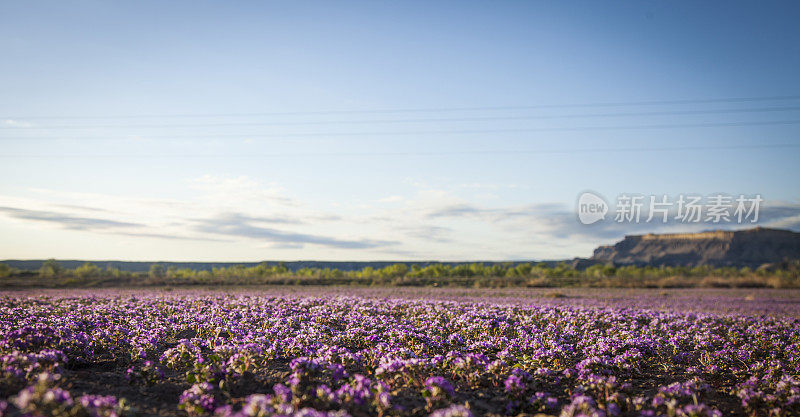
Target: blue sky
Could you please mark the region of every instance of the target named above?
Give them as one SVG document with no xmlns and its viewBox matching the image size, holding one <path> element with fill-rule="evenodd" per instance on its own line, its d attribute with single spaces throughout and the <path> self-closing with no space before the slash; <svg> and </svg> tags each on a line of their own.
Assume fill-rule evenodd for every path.
<svg viewBox="0 0 800 417">
<path fill-rule="evenodd" d="M 590 255 L 593 248 L 632 233 L 684 230 L 686 225 L 625 224 L 590 227 L 578 224 L 573 207 L 580 192 L 592 190 L 612 200 L 620 194 L 761 194 L 765 200 L 762 225 L 800 229 L 799 140 L 800 7 L 792 2 L 216 2 L 21 2 L 0 2 L 0 258 L 63 258 L 157 260 L 433 259 L 454 260 L 548 259 Z M 698 231 L 719 225 L 693 225 Z"/>
</svg>

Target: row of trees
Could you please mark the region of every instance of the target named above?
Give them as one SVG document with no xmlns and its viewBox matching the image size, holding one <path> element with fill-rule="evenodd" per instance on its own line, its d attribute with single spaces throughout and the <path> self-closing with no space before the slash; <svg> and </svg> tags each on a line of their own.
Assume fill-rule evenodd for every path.
<svg viewBox="0 0 800 417">
<path fill-rule="evenodd" d="M 250 267 L 241 265 L 203 270 L 152 264 L 148 272 L 133 272 L 87 263 L 73 269 L 65 268 L 54 260 L 48 260 L 36 271 L 18 271 L 0 263 L 0 286 L 74 286 L 209 285 L 366 285 L 504 287 L 527 286 L 557 287 L 568 286 L 633 287 L 681 287 L 704 286 L 800 287 L 800 262 L 785 263 L 778 268 L 761 268 L 754 270 L 749 268 L 671 267 L 594 265 L 584 269 L 577 269 L 565 263 L 554 264 L 542 263 L 513 263 L 485 264 L 479 263 L 418 265 L 396 264 L 380 268 L 367 267 L 350 271 L 328 268 L 304 268 L 293 271 L 283 264 L 263 263 Z"/>
<path fill-rule="evenodd" d="M 597 264 L 582 270 L 576 269 L 565 263 L 553 265 L 545 263 L 513 263 L 489 264 L 478 263 L 413 265 L 395 264 L 381 268 L 366 267 L 359 270 L 347 271 L 330 268 L 304 268 L 292 271 L 283 264 L 273 264 L 263 263 L 249 267 L 241 265 L 203 270 L 169 267 L 162 264 L 152 264 L 148 273 L 137 273 L 109 267 L 103 268 L 88 262 L 74 269 L 66 269 L 53 259 L 44 262 L 38 272 L 40 277 L 48 278 L 69 276 L 83 278 L 124 278 L 143 277 L 183 281 L 193 281 L 283 277 L 364 280 L 402 278 L 466 278 L 475 277 L 574 278 L 585 278 L 702 277 L 714 276 L 721 277 L 771 276 L 782 273 L 797 273 L 797 264 L 792 264 L 781 270 L 775 270 L 727 267 L 717 268 L 706 266 L 690 267 L 616 266 Z M 14 272 L 6 265 L 0 263 L 0 276 L 9 276 Z"/>
</svg>

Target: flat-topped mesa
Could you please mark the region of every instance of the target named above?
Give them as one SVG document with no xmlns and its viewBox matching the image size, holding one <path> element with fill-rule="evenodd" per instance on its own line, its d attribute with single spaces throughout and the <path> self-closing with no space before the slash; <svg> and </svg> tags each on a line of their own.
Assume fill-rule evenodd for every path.
<svg viewBox="0 0 800 417">
<path fill-rule="evenodd" d="M 623 240 L 612 246 L 600 246 L 595 251 L 592 260 L 620 265 L 684 266 L 698 266 L 702 265 L 717 266 L 756 267 L 766 264 L 800 259 L 800 234 L 786 230 L 759 228 L 737 231 L 711 231 L 695 233 L 654 234 L 626 236 Z"/>
<path fill-rule="evenodd" d="M 643 240 L 663 240 L 667 241 L 676 240 L 697 240 L 708 239 L 731 240 L 736 232 L 730 231 L 705 231 L 707 232 L 691 233 L 654 234 L 649 234 L 638 236 Z"/>
</svg>

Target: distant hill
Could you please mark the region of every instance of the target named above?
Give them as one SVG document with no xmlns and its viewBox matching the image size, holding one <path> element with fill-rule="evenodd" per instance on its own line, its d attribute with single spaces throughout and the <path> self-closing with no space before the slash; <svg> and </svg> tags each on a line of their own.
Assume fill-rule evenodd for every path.
<svg viewBox="0 0 800 417">
<path fill-rule="evenodd" d="M 366 267 L 371 267 L 377 269 L 396 264 L 428 266 L 433 264 L 456 265 L 465 262 L 448 262 L 426 261 L 407 262 L 401 261 L 295 261 L 287 262 L 274 261 L 254 262 L 163 262 L 111 261 L 63 260 L 56 260 L 63 268 L 74 269 L 88 262 L 104 268 L 110 267 L 132 272 L 148 272 L 152 264 L 161 264 L 168 268 L 173 267 L 180 269 L 187 268 L 195 270 L 210 270 L 216 268 L 239 266 L 251 267 L 263 263 L 270 265 L 284 264 L 291 272 L 304 268 L 328 268 L 349 271 L 361 270 Z M 22 271 L 37 271 L 45 260 L 2 260 L 1 263 Z M 513 262 L 481 262 L 486 265 L 501 264 L 517 264 L 521 261 Z M 549 265 L 554 265 L 557 261 L 543 261 Z"/>
<path fill-rule="evenodd" d="M 565 262 L 580 270 L 595 264 L 670 266 L 695 266 L 706 265 L 715 267 L 728 266 L 756 268 L 766 264 L 777 264 L 785 261 L 800 260 L 800 233 L 779 229 L 755 228 L 741 231 L 713 231 L 697 233 L 629 235 L 614 245 L 598 247 L 591 258 L 576 258 L 572 260 L 522 261 L 498 262 L 487 261 L 479 262 L 490 266 L 496 264 L 514 265 L 525 262 L 544 264 L 551 267 L 560 262 Z M 263 262 L 269 265 L 284 264 L 291 272 L 304 268 L 337 269 L 343 271 L 354 271 L 369 267 L 377 269 L 396 264 L 428 266 L 436 264 L 455 265 L 474 262 L 402 261 L 299 261 L 285 262 L 275 261 L 253 262 L 143 262 L 121 261 L 87 261 L 102 267 L 111 267 L 130 272 L 148 272 L 152 264 L 161 264 L 168 268 L 203 270 L 241 265 L 249 268 Z M 22 271 L 37 271 L 45 260 L 5 260 L 0 262 Z M 60 265 L 68 269 L 74 269 L 84 264 L 87 260 L 57 260 Z"/>
<path fill-rule="evenodd" d="M 612 263 L 616 265 L 687 266 L 707 265 L 717 267 L 728 266 L 756 268 L 765 264 L 771 264 L 800 259 L 800 233 L 779 229 L 756 228 L 742 231 L 713 231 L 697 233 L 675 234 L 652 234 L 627 236 L 615 245 L 598 247 L 589 261 L 595 263 Z"/>
</svg>

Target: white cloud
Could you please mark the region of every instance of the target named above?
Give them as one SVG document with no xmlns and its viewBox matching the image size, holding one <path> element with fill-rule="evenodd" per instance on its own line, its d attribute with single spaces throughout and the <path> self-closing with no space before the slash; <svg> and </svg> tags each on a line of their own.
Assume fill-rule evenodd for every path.
<svg viewBox="0 0 800 417">
<path fill-rule="evenodd" d="M 526 186 L 522 186 L 518 184 L 507 184 L 485 183 L 463 183 L 458 186 L 462 188 L 475 189 L 487 189 L 491 190 L 508 189 L 514 189 L 529 188 Z"/>
<path fill-rule="evenodd" d="M 36 188 L 31 198 L 0 195 L 0 217 L 19 226 L 39 230 L 58 230 L 99 235 L 113 234 L 126 241 L 162 239 L 161 248 L 192 247 L 191 257 L 204 252 L 204 259 L 222 259 L 220 253 L 231 253 L 249 259 L 420 259 L 459 260 L 549 259 L 589 256 L 596 246 L 614 242 L 626 234 L 656 232 L 708 230 L 709 225 L 698 225 L 693 229 L 678 224 L 658 225 L 654 224 L 624 225 L 607 222 L 601 225 L 586 226 L 579 224 L 570 204 L 536 203 L 513 205 L 494 204 L 426 186 L 416 188 L 408 195 L 394 194 L 377 201 L 393 203 L 370 205 L 348 200 L 311 203 L 288 197 L 286 190 L 277 183 L 263 183 L 246 176 L 232 177 L 207 175 L 184 183 L 191 194 L 181 199 L 59 191 Z M 800 229 L 800 203 L 764 202 L 761 225 Z"/>
<path fill-rule="evenodd" d="M 250 205 L 260 206 L 267 205 L 297 206 L 296 202 L 284 195 L 284 190 L 274 182 L 263 184 L 246 176 L 232 177 L 205 175 L 190 182 L 193 188 L 202 192 L 204 200 L 215 205 L 235 206 Z"/>
<path fill-rule="evenodd" d="M 35 125 L 29 122 L 10 119 L 5 119 L 0 122 L 2 126 L 14 128 L 27 128 L 32 127 Z"/>
<path fill-rule="evenodd" d="M 383 198 L 379 199 L 378 202 L 384 203 L 388 203 L 399 202 L 404 200 L 404 197 L 397 195 L 393 195 Z"/>
</svg>

